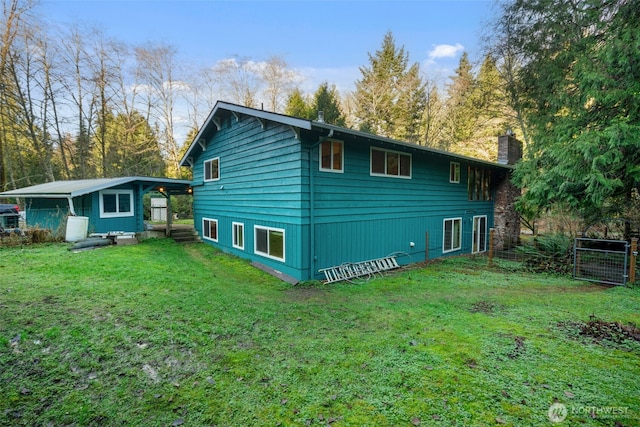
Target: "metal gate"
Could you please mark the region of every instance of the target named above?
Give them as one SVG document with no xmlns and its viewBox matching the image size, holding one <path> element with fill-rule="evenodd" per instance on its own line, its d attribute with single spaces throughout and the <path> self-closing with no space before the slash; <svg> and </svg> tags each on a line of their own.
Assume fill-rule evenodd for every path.
<svg viewBox="0 0 640 427">
<path fill-rule="evenodd" d="M 608 284 L 621 285 L 626 285 L 628 278 L 629 259 L 628 255 L 630 245 L 625 240 L 606 240 L 598 239 L 576 238 L 574 246 L 574 279 L 590 281 Z"/>
</svg>

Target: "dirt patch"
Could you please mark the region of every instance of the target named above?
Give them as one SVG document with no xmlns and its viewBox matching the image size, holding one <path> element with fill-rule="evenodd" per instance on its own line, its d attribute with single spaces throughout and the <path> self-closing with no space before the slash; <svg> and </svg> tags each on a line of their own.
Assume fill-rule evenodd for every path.
<svg viewBox="0 0 640 427">
<path fill-rule="evenodd" d="M 599 319 L 591 315 L 589 322 L 573 322 L 569 321 L 563 322 L 559 322 L 557 326 L 572 336 L 577 338 L 586 339 L 594 343 L 618 347 L 633 347 L 640 351 L 640 329 L 635 324 L 631 323 L 624 324 L 620 322 L 609 322 Z"/>
<path fill-rule="evenodd" d="M 470 307 L 469 311 L 473 313 L 495 314 L 495 313 L 503 311 L 505 308 L 505 306 L 494 302 L 481 300 L 475 303 Z"/>
<path fill-rule="evenodd" d="M 514 339 L 515 346 L 513 350 L 506 354 L 511 359 L 516 359 L 524 355 L 526 352 L 525 338 L 520 336 L 515 336 Z"/>
</svg>

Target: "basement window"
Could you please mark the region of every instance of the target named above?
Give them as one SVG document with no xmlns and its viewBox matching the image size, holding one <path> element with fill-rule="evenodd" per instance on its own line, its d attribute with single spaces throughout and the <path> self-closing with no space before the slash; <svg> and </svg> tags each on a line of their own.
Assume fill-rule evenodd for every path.
<svg viewBox="0 0 640 427">
<path fill-rule="evenodd" d="M 210 240 L 216 242 L 218 241 L 218 220 L 214 219 L 207 218 L 203 218 L 202 223 L 202 234 L 204 239 Z"/>
<path fill-rule="evenodd" d="M 255 236 L 254 243 L 254 253 L 280 261 L 285 261 L 285 230 L 283 229 L 259 226 L 255 226 L 254 229 Z"/>
<path fill-rule="evenodd" d="M 462 218 L 452 218 L 448 219 L 444 219 L 443 230 L 443 253 L 455 251 L 461 249 L 462 223 Z"/>
<path fill-rule="evenodd" d="M 244 250 L 244 223 L 233 222 L 232 225 L 233 241 L 232 243 L 234 248 Z"/>
<path fill-rule="evenodd" d="M 219 169 L 220 157 L 204 161 L 204 181 L 215 181 L 220 179 Z"/>
<path fill-rule="evenodd" d="M 133 190 L 104 190 L 99 192 L 100 218 L 129 217 L 134 215 L 133 206 L 134 208 Z"/>
</svg>

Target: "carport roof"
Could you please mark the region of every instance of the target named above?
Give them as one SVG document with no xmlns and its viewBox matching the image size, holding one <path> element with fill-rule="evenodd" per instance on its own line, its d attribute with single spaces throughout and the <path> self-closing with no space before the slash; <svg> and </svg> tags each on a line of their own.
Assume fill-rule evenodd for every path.
<svg viewBox="0 0 640 427">
<path fill-rule="evenodd" d="M 187 194 L 192 181 L 166 178 L 158 178 L 134 176 L 130 177 L 74 180 L 49 182 L 32 186 L 0 193 L 0 197 L 60 198 L 76 197 L 102 190 L 134 182 L 142 185 L 146 187 L 146 191 L 156 190 L 158 191 L 162 190 L 171 194 Z"/>
</svg>

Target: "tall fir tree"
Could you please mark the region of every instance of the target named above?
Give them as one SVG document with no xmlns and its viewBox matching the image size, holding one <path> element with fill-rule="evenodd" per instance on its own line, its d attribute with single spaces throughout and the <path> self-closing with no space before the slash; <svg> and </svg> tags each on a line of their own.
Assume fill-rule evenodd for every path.
<svg viewBox="0 0 640 427">
<path fill-rule="evenodd" d="M 466 141 L 470 139 L 475 129 L 475 115 L 473 97 L 475 82 L 471 63 L 466 52 L 464 52 L 447 88 L 446 117 L 447 139 L 451 147 L 462 141 Z"/>
<path fill-rule="evenodd" d="M 321 83 L 314 95 L 314 99 L 310 109 L 310 119 L 316 119 L 319 112 L 322 111 L 324 120 L 327 123 L 339 126 L 345 126 L 346 121 L 340 107 L 340 98 L 335 85 L 330 86 L 328 82 Z"/>
<path fill-rule="evenodd" d="M 517 56 L 527 58 L 511 82 L 511 87 L 520 93 L 531 140 L 525 158 L 516 168 L 515 181 L 526 190 L 518 202 L 522 210 L 528 212 L 545 209 L 556 204 L 567 206 L 581 214 L 587 220 L 631 215 L 627 208 L 640 197 L 640 94 L 640 69 L 637 65 L 640 57 L 640 24 L 637 1 L 614 1 L 578 0 L 574 3 L 555 0 L 514 0 L 503 4 L 498 20 L 509 27 L 496 36 L 496 43 L 507 44 Z M 500 39 L 501 33 L 510 37 Z"/>
<path fill-rule="evenodd" d="M 295 117 L 304 118 L 308 118 L 309 114 L 310 107 L 304 96 L 299 88 L 295 88 L 292 92 L 287 99 L 285 109 L 285 114 Z"/>
<path fill-rule="evenodd" d="M 426 101 L 425 85 L 421 78 L 419 66 L 417 62 L 409 67 L 409 55 L 405 51 L 404 47 L 397 48 L 392 32 L 388 32 L 384 37 L 381 49 L 369 55 L 369 66 L 360 67 L 362 78 L 356 82 L 355 98 L 356 102 L 356 123 L 361 130 L 388 137 L 399 139 L 409 139 L 417 142 L 420 138 L 422 115 Z"/>
</svg>

